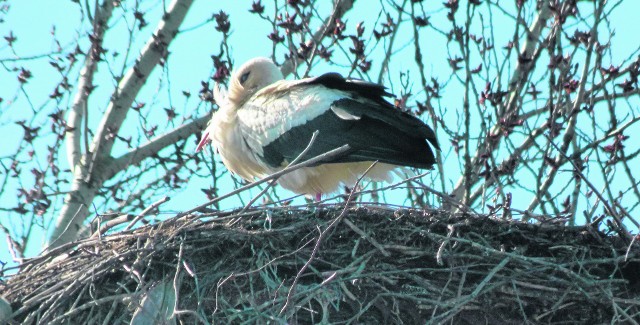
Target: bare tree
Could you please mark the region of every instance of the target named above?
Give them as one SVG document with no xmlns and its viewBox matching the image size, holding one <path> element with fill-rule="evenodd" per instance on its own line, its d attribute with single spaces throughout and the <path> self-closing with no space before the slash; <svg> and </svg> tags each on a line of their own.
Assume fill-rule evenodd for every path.
<svg viewBox="0 0 640 325">
<path fill-rule="evenodd" d="M 133 22 L 126 27 L 131 40 L 150 27 L 144 10 L 137 1 L 98 1 L 94 7 L 79 3 L 83 16 L 80 26 L 89 26 L 87 35 L 79 34 L 74 45 L 59 45 L 47 55 L 28 56 L 14 50 L 21 36 L 7 33 L 0 63 L 17 85 L 14 96 L 0 102 L 2 115 L 21 101 L 29 103 L 32 113 L 26 120 L 8 120 L 1 128 L 20 126 L 24 134 L 16 149 L 1 158 L 0 197 L 18 196 L 17 205 L 0 207 L 9 217 L 0 220 L 18 258 L 22 255 L 32 233 L 49 231 L 49 245 L 61 245 L 88 233 L 82 229 L 90 222 L 100 225 L 119 215 L 128 220 L 170 192 L 185 187 L 191 175 L 212 178 L 212 187 L 202 190 L 212 198 L 220 195 L 217 183 L 235 181 L 216 164 L 191 153 L 195 139 L 216 106 L 210 93 L 214 82 L 224 83 L 233 67 L 232 48 L 234 21 L 263 23 L 271 28 L 257 34 L 272 41 L 271 56 L 282 68 L 283 73 L 297 78 L 317 74 L 328 66 L 344 75 L 384 83 L 396 95 L 396 107 L 422 116 L 436 131 L 443 148 L 434 171 L 406 186 L 407 202 L 414 206 L 435 205 L 456 209 L 460 204 L 504 217 L 549 218 L 573 224 L 609 221 L 611 228 L 628 237 L 627 227 L 639 227 L 633 215 L 640 200 L 637 177 L 638 146 L 628 144 L 630 131 L 638 129 L 637 95 L 640 66 L 637 48 L 614 58 L 614 16 L 623 5 L 622 1 L 534 1 L 448 0 L 444 4 L 413 0 L 381 1 L 377 17 L 362 16 L 361 11 L 372 3 L 338 0 L 333 3 L 312 0 L 254 1 L 241 17 L 231 17 L 224 11 L 212 11 L 210 18 L 193 28 L 212 25 L 220 36 L 219 50 L 211 55 L 211 80 L 204 80 L 197 100 L 191 100 L 191 93 L 184 90 L 185 108 L 181 113 L 170 103 L 159 103 L 139 95 L 155 69 L 166 71 L 172 52 L 186 50 L 169 47 L 176 38 L 189 37 L 189 28 L 181 25 L 194 1 L 182 0 L 154 4 L 161 9 L 155 28 L 138 55 L 132 40 L 124 50 L 106 49 L 104 43 L 118 20 Z M 48 61 L 60 75 L 47 102 L 40 107 L 30 102 L 28 83 L 34 79 L 28 65 Z M 96 88 L 109 88 L 110 99 L 103 113 L 89 101 Z M 151 109 L 164 111 L 169 122 L 162 131 L 152 117 Z M 100 69 L 111 74 L 111 85 L 96 82 Z M 123 125 L 135 129 L 133 138 L 124 134 Z M 4 5 L 3 15 L 11 15 L 10 5 Z M 385 194 L 373 192 L 373 200 Z"/>
<path fill-rule="evenodd" d="M 81 150 L 81 136 L 88 137 L 88 133 L 82 134 L 81 120 L 87 108 L 86 97 L 92 84 L 91 78 L 101 51 L 101 44 L 109 18 L 113 9 L 113 2 L 107 1 L 96 10 L 92 46 L 89 50 L 89 55 L 85 57 L 85 66 L 78 83 L 79 87 L 72 107 L 67 118 L 66 142 L 69 160 L 74 176 L 70 189 L 56 222 L 50 243 L 56 245 L 56 242 L 66 243 L 76 238 L 83 222 L 87 216 L 88 209 L 95 196 L 105 181 L 124 169 L 128 165 L 134 165 L 147 158 L 166 146 L 186 138 L 197 130 L 198 124 L 188 124 L 120 157 L 112 157 L 111 153 L 113 146 L 123 122 L 145 80 L 152 71 L 168 53 L 168 47 L 187 13 L 192 1 L 173 1 L 152 37 L 143 49 L 135 65 L 131 67 L 119 82 L 106 111 L 88 148 Z"/>
<path fill-rule="evenodd" d="M 175 188 L 186 183 L 179 175 L 188 171 L 187 161 L 195 157 L 184 152 L 185 139 L 199 132 L 210 118 L 207 110 L 201 115 L 184 120 L 183 124 L 120 155 L 114 155 L 113 148 L 116 141 L 123 141 L 131 147 L 131 139 L 124 138 L 119 132 L 130 110 L 138 112 L 145 106 L 135 99 L 155 67 L 163 67 L 170 54 L 169 47 L 174 38 L 180 36 L 180 27 L 193 1 L 175 0 L 168 5 L 155 30 L 132 65 L 123 67 L 124 75 L 114 76 L 115 86 L 107 108 L 96 128 L 88 124 L 87 114 L 94 111 L 87 102 L 95 86 L 94 73 L 100 64 L 109 65 L 108 52 L 103 46 L 103 41 L 110 28 L 109 22 L 116 7 L 125 7 L 125 3 L 110 1 L 101 2 L 93 14 L 86 13 L 91 22 L 90 47 L 85 54 L 77 47 L 66 56 L 71 65 L 64 67 L 57 61 L 51 61 L 63 73 L 69 73 L 80 55 L 84 56 L 84 64 L 74 85 L 70 85 L 66 74 L 50 96 L 59 103 L 61 98 L 74 93 L 73 100 L 67 110 L 57 110 L 51 114 L 51 123 L 57 138 L 54 146 L 50 148 L 49 165 L 45 170 L 31 169 L 37 180 L 33 189 L 18 188 L 18 195 L 25 200 L 16 207 L 3 210 L 24 215 L 32 214 L 32 219 L 54 209 L 55 224 L 52 228 L 48 245 L 56 246 L 75 240 L 83 231 L 83 225 L 90 216 L 90 209 L 97 199 L 103 202 L 105 211 L 113 210 L 128 211 L 144 207 L 150 203 L 146 199 L 147 192 Z M 212 78 L 218 82 L 224 81 L 232 68 L 225 43 L 230 31 L 229 15 L 222 11 L 213 15 L 207 23 L 214 23 L 216 30 L 224 35 L 220 54 L 213 55 L 214 71 Z M 125 199 L 118 200 L 116 196 L 123 183 L 107 184 L 104 183 L 135 168 L 133 174 L 125 176 L 124 183 L 139 181 L 146 168 L 135 167 L 148 160 L 153 168 L 167 169 L 161 178 L 150 181 L 148 187 Z M 12 163 L 5 169 L 5 184 L 12 178 L 19 183 L 24 162 L 19 159 L 27 150 L 27 155 L 35 155 L 30 146 L 38 140 L 40 128 L 23 121 L 17 121 L 25 130 L 24 140 L 15 154 L 5 158 Z M 329 16 L 322 18 L 322 26 L 309 35 L 314 40 L 320 40 L 331 35 L 333 26 L 352 5 L 352 1 L 337 1 L 333 7 Z M 72 180 L 66 190 L 58 184 L 66 175 L 56 166 L 64 142 Z M 2 227 L 12 241 L 14 251 L 20 255 L 29 238 L 30 229 L 24 236 L 15 236 L 10 227 Z M 122 17 L 134 18 L 140 30 L 148 25 L 143 15 L 135 3 L 131 11 L 126 10 Z M 210 85 L 205 80 L 200 95 L 202 103 L 213 103 Z M 276 30 L 282 17 L 268 18 L 262 14 L 261 4 L 255 3 L 251 10 L 263 19 L 271 19 Z M 63 204 L 53 207 L 50 192 L 66 193 Z M 284 74 L 289 75 L 297 65 L 297 55 L 282 66 Z M 25 85 L 31 77 L 29 69 L 21 68 L 18 81 Z M 155 133 L 157 126 L 147 129 L 143 125 L 139 133 L 149 138 Z M 56 57 L 58 61 L 64 61 L 60 56 L 65 52 L 61 49 L 44 57 Z M 32 58 L 18 58 L 3 59 L 3 63 L 28 61 Z M 165 148 L 174 149 L 167 157 L 160 157 L 159 152 Z M 177 115 L 173 107 L 166 110 L 170 121 Z M 11 33 L 6 39 L 11 47 L 16 40 Z M 107 219 L 110 215 L 99 212 L 95 215 Z M 38 226 L 32 220 L 26 227 Z M 274 44 L 283 43 L 276 37 Z M 110 195 L 117 199 L 109 202 Z M 117 208 L 109 209 L 115 203 Z"/>
</svg>

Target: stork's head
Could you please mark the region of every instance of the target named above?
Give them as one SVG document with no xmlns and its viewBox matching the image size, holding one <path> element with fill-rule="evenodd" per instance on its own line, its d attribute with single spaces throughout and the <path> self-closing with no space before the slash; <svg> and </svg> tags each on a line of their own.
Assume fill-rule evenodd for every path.
<svg viewBox="0 0 640 325">
<path fill-rule="evenodd" d="M 228 100 L 237 107 L 241 106 L 243 103 L 259 90 L 279 80 L 283 79 L 283 75 L 275 64 L 269 58 L 257 57 L 245 63 L 237 70 L 232 74 L 228 92 Z"/>
<path fill-rule="evenodd" d="M 270 59 L 259 57 L 251 60 L 245 63 L 237 70 L 232 74 L 229 85 L 226 98 L 217 86 L 214 89 L 214 97 L 220 108 L 235 110 L 241 107 L 250 97 L 263 88 L 275 82 L 283 79 L 283 75 L 278 68 Z M 196 152 L 202 150 L 211 140 L 210 136 L 212 124 L 210 124 L 205 130 L 197 147 Z"/>
</svg>

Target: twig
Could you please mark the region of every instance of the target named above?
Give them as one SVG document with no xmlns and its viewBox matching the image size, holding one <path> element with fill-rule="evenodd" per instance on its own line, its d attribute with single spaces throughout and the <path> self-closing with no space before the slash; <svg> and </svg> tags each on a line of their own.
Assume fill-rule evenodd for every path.
<svg viewBox="0 0 640 325">
<path fill-rule="evenodd" d="M 213 199 L 190 210 L 177 214 L 176 219 L 200 210 L 214 203 L 232 196 L 261 184 L 278 178 L 283 175 L 298 169 L 316 164 L 345 153 L 350 150 L 350 145 L 344 145 L 342 146 L 295 165 L 286 168 L 261 179 L 257 181 L 244 186 L 219 197 Z"/>
<path fill-rule="evenodd" d="M 161 205 L 170 200 L 170 197 L 166 196 L 161 199 L 155 202 L 146 208 L 134 219 L 127 226 L 124 230 L 126 231 L 131 229 L 137 222 L 147 215 L 152 211 L 156 209 Z"/>
<path fill-rule="evenodd" d="M 379 243 L 373 238 L 366 233 L 361 229 L 354 224 L 348 219 L 344 219 L 344 223 L 360 236 L 364 238 L 368 241 L 382 253 L 385 257 L 389 257 L 390 253 Z"/>
<path fill-rule="evenodd" d="M 324 230 L 320 232 L 319 236 L 313 249 L 310 257 L 297 273 L 291 286 L 288 292 L 287 297 L 283 306 L 280 311 L 280 315 L 281 314 L 286 311 L 287 307 L 289 306 L 290 300 L 294 292 L 298 282 L 302 274 L 309 266 L 316 256 L 321 245 L 328 232 L 332 229 L 343 219 L 347 212 L 351 202 L 353 200 L 355 191 L 351 191 L 345 203 L 342 211 L 339 216 L 334 219 Z M 363 178 L 377 163 L 377 162 L 373 162 L 357 180 L 354 185 L 354 188 L 358 188 L 357 187 Z"/>
<path fill-rule="evenodd" d="M 113 219 L 108 221 L 103 225 L 98 227 L 98 229 L 89 238 L 95 238 L 100 236 L 105 233 L 112 228 L 130 221 L 123 231 L 127 231 L 131 229 L 136 223 L 146 216 L 152 211 L 161 205 L 170 200 L 170 197 L 163 197 L 163 198 L 155 202 L 143 210 L 141 213 L 134 217 L 129 214 L 125 214 Z"/>
<path fill-rule="evenodd" d="M 319 28 L 313 36 L 313 40 L 318 44 L 320 44 L 323 38 L 330 34 L 333 30 L 337 19 L 340 18 L 348 11 L 353 7 L 354 0 L 340 0 L 335 3 L 332 15 L 324 21 L 321 28 Z M 299 61 L 298 55 L 292 55 L 290 60 L 286 61 L 281 67 L 280 69 L 282 73 L 285 77 L 292 73 L 295 67 Z M 298 53 L 302 53 L 299 50 Z"/>
<path fill-rule="evenodd" d="M 312 146 L 315 142 L 319 133 L 319 130 L 314 131 L 310 140 L 308 144 L 304 150 L 290 163 L 284 168 L 286 169 L 293 165 L 297 164 L 300 159 L 306 155 Z M 239 213 L 240 214 L 244 213 L 247 209 L 251 207 L 253 203 L 265 193 L 270 188 L 276 183 L 279 178 L 278 176 L 270 181 L 264 189 L 250 200 Z"/>
<path fill-rule="evenodd" d="M 548 143 L 551 143 L 568 162 L 572 165 L 574 169 L 574 173 L 578 175 L 599 199 L 605 207 L 605 208 L 614 219 L 618 228 L 617 231 L 628 243 L 632 240 L 632 236 L 629 233 L 625 228 L 623 224 L 622 219 L 615 210 L 611 207 L 607 201 L 593 184 L 589 181 L 587 177 L 583 175 L 579 168 L 572 159 L 570 159 L 550 138 Z M 640 224 L 627 214 L 627 219 L 634 223 L 636 227 L 640 228 Z"/>
<path fill-rule="evenodd" d="M 295 250 L 277 257 L 269 261 L 255 270 L 247 271 L 249 272 L 237 273 L 238 274 L 233 273 L 229 275 L 223 279 L 219 281 L 216 287 L 215 300 L 216 301 L 215 308 L 213 314 L 217 313 L 218 307 L 218 294 L 221 287 L 229 280 L 240 276 L 244 276 L 259 272 L 273 263 L 279 260 L 295 254 L 296 254 L 303 249 L 313 241 L 311 239 Z"/>
<path fill-rule="evenodd" d="M 625 262 L 627 262 L 629 257 L 629 255 L 634 244 L 638 237 L 638 235 L 634 236 L 633 236 L 631 241 L 628 246 L 625 255 Z"/>
</svg>

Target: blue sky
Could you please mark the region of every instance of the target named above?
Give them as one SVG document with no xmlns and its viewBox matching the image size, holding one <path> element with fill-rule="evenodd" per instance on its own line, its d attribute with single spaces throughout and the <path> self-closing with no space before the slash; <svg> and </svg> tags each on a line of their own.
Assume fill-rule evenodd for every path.
<svg viewBox="0 0 640 325">
<path fill-rule="evenodd" d="M 71 1 L 22 0 L 8 2 L 11 8 L 0 25 L 0 36 L 14 35 L 18 38 L 13 48 L 9 48 L 4 40 L 0 38 L 0 96 L 4 100 L 0 105 L 0 129 L 6 139 L 0 147 L 0 157 L 12 154 L 22 139 L 23 130 L 12 122 L 22 119 L 44 121 L 54 106 L 69 107 L 71 96 L 58 103 L 47 98 L 56 84 L 50 80 L 60 79 L 46 58 L 37 57 L 61 46 L 67 49 L 75 47 L 74 40 L 90 31 L 88 22 L 79 23 L 83 14 L 79 5 Z M 170 46 L 171 55 L 166 70 L 156 69 L 139 95 L 138 100 L 153 108 L 149 113 L 148 120 L 158 124 L 160 132 L 170 130 L 176 125 L 167 121 L 163 107 L 173 106 L 181 116 L 206 114 L 208 107 L 199 103 L 197 96 L 201 81 L 208 80 L 212 74 L 211 55 L 217 53 L 221 34 L 215 31 L 212 24 L 201 24 L 222 9 L 230 15 L 232 33 L 229 40 L 230 54 L 236 66 L 255 56 L 270 56 L 273 43 L 265 37 L 271 27 L 268 22 L 258 20 L 247 12 L 252 1 L 195 1 L 182 27 L 183 32 Z M 105 40 L 105 48 L 119 53 L 110 66 L 101 65 L 97 77 L 98 85 L 90 100 L 90 106 L 97 111 L 104 111 L 114 87 L 112 74 L 117 74 L 135 59 L 139 50 L 153 31 L 162 11 L 162 1 L 141 1 L 139 10 L 143 12 L 150 26 L 136 33 L 130 38 L 127 26 L 136 22 L 122 18 L 122 12 L 117 10 Z M 455 121 L 461 102 L 462 86 L 456 86 L 447 59 L 450 52 L 455 53 L 439 30 L 448 30 L 442 1 L 425 1 L 425 10 L 435 28 L 427 29 L 420 34 L 427 78 L 436 78 L 439 82 L 452 84 L 442 95 L 441 106 L 445 120 Z M 640 28 L 636 13 L 640 12 L 640 2 L 627 0 L 616 6 L 609 28 L 616 33 L 611 42 L 611 55 L 607 60 L 616 65 L 628 59 L 640 45 L 637 33 Z M 419 81 L 413 62 L 412 34 L 408 31 L 399 33 L 390 67 L 394 74 L 386 77 L 383 82 L 396 94 L 401 93 L 399 71 L 407 71 L 412 77 L 411 83 L 414 95 L 420 95 Z M 173 200 L 164 206 L 168 211 L 188 209 L 207 200 L 200 190 L 209 186 L 211 179 L 194 177 L 185 189 L 168 193 Z M 357 23 L 364 20 L 366 30 L 378 29 L 384 17 L 381 2 L 359 0 L 346 17 L 347 27 L 352 33 Z M 461 166 L 443 134 L 439 134 L 444 156 L 447 160 L 444 177 L 449 190 L 461 175 Z M 506 44 L 514 32 L 500 26 L 510 26 L 512 12 L 502 13 L 494 10 L 491 22 L 495 28 L 493 38 L 498 47 Z M 34 76 L 24 87 L 30 98 L 23 96 L 13 68 L 27 67 Z M 138 137 L 139 119 L 132 117 L 120 135 Z M 331 66 L 323 63 L 313 69 L 314 75 L 329 71 L 345 73 L 349 70 L 340 65 Z M 0 198 L 0 206 L 15 206 L 16 196 L 4 194 Z M 379 69 L 381 48 L 373 49 L 374 70 Z M 3 239 L 0 243 L 0 260 L 7 261 L 6 243 Z M 89 125 L 95 127 L 101 115 L 96 112 L 89 116 Z M 233 189 L 233 183 L 227 179 L 221 191 Z M 331 8 L 327 6 L 318 8 L 322 16 L 328 14 Z M 45 162 L 46 154 L 37 152 L 34 159 Z M 135 49 L 127 56 L 125 51 L 130 41 Z M 30 250 L 34 254 L 38 252 L 38 246 L 35 241 Z M 123 153 L 127 149 L 122 143 L 115 150 Z M 187 99 L 181 94 L 184 89 L 193 95 Z M 395 203 L 404 204 L 402 191 Z M 34 56 L 32 60 L 12 61 L 13 58 L 26 58 Z M 85 49 L 89 46 L 85 37 L 80 47 Z M 637 98 L 625 105 L 637 107 Z M 53 25 L 58 43 L 54 43 L 52 35 Z M 7 193 L 14 193 L 15 188 L 8 187 Z M 228 202 L 229 206 L 237 206 L 239 202 Z M 29 179 L 25 179 L 23 185 L 28 186 Z M 56 196 L 60 205 L 62 196 Z M 334 56 L 342 55 L 337 49 Z M 390 12 L 395 20 L 397 13 Z"/>
</svg>

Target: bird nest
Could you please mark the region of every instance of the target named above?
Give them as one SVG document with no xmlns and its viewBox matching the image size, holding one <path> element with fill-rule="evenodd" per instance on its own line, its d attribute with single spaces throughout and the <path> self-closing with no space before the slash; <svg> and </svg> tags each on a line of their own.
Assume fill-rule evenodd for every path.
<svg viewBox="0 0 640 325">
<path fill-rule="evenodd" d="M 335 206 L 304 208 L 285 207 L 255 210 L 188 215 L 149 226 L 76 242 L 73 246 L 52 251 L 21 266 L 20 272 L 0 284 L 3 295 L 11 304 L 14 323 L 80 324 L 223 323 L 399 323 L 450 322 L 458 324 L 498 323 L 616 323 L 638 319 L 640 311 L 640 259 L 638 245 L 588 227 L 569 227 L 550 224 L 532 224 L 468 214 L 458 214 L 437 210 L 397 210 L 386 207 Z"/>
</svg>

